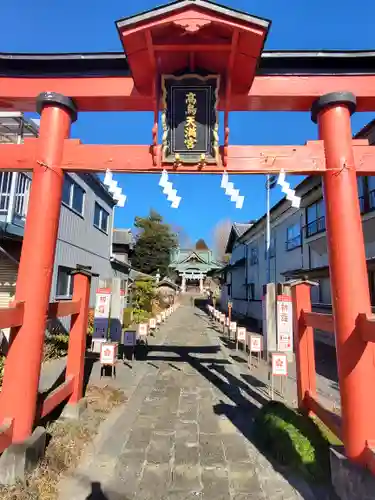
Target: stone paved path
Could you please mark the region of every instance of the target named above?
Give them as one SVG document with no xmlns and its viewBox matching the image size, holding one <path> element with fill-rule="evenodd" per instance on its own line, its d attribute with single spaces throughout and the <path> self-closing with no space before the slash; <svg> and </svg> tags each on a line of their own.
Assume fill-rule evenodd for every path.
<svg viewBox="0 0 375 500">
<path fill-rule="evenodd" d="M 60 484 L 60 499 L 157 500 L 186 500 L 191 499 L 214 500 L 285 500 L 315 498 L 307 487 L 299 482 L 288 480 L 274 470 L 270 463 L 263 457 L 251 442 L 251 419 L 254 408 L 262 402 L 257 394 L 237 378 L 236 368 L 222 350 L 204 314 L 197 309 L 183 305 L 162 328 L 163 344 L 153 345 L 146 361 L 138 361 L 142 366 L 142 376 L 126 405 L 117 409 L 105 423 L 92 447 L 85 453 L 76 473 Z"/>
</svg>

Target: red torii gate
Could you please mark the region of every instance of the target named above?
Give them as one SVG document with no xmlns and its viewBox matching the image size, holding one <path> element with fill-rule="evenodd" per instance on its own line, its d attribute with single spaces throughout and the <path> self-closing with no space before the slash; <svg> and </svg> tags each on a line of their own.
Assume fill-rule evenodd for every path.
<svg viewBox="0 0 375 500">
<path fill-rule="evenodd" d="M 1 170 L 33 171 L 33 178 L 16 292 L 16 302 L 24 302 L 23 324 L 13 335 L 13 341 L 7 357 L 4 381 L 0 402 L 0 421 L 13 423 L 12 442 L 20 442 L 29 436 L 33 428 L 43 343 L 65 171 L 103 171 L 160 173 L 162 168 L 183 173 L 222 173 L 225 168 L 230 173 L 274 173 L 282 169 L 291 173 L 323 176 L 332 296 L 342 410 L 342 437 L 348 457 L 375 470 L 372 448 L 375 438 L 375 399 L 371 395 L 375 377 L 374 352 L 375 330 L 371 328 L 372 320 L 356 175 L 370 175 L 375 173 L 375 153 L 365 140 L 352 140 L 350 116 L 357 109 L 361 111 L 375 110 L 375 80 L 373 56 L 365 53 L 353 54 L 276 53 L 262 51 L 270 22 L 203 0 L 181 0 L 116 23 L 126 54 L 0 55 L 0 108 L 6 110 L 38 111 L 41 115 L 40 136 L 21 145 L 0 145 Z M 157 142 L 159 114 L 164 105 L 161 95 L 161 76 L 204 71 L 221 77 L 217 109 L 224 111 L 224 142 L 215 161 L 183 162 L 175 155 L 175 162 L 165 163 Z M 302 146 L 266 147 L 229 145 L 228 113 L 239 111 L 312 111 L 312 120 L 318 124 L 320 140 Z M 77 117 L 77 111 L 154 111 L 151 146 L 120 146 L 84 145 L 68 138 L 71 124 Z M 327 318 L 304 310 L 308 300 L 308 288 L 303 284 L 295 294 L 299 407 L 323 416 L 323 411 L 317 402 L 312 379 L 312 328 L 327 323 Z"/>
</svg>

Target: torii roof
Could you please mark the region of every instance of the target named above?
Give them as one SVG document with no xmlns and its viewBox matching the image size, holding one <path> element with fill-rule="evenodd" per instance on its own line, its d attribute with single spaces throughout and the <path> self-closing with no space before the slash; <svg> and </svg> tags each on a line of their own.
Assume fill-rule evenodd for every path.
<svg viewBox="0 0 375 500">
<path fill-rule="evenodd" d="M 206 0 L 178 0 L 172 3 L 155 8 L 146 12 L 122 19 L 116 23 L 137 90 L 142 93 L 149 93 L 155 84 L 155 79 L 149 75 L 169 74 L 188 71 L 192 72 L 200 70 L 220 75 L 224 78 L 231 78 L 233 92 L 242 92 L 250 89 L 271 22 Z"/>
<path fill-rule="evenodd" d="M 155 8 L 121 19 L 116 22 L 118 29 L 120 29 L 125 26 L 134 25 L 142 21 L 153 19 L 170 14 L 187 7 L 189 8 L 193 5 L 228 17 L 232 17 L 238 21 L 243 21 L 249 23 L 253 23 L 268 29 L 271 21 L 254 16 L 240 10 L 225 6 L 209 0 L 177 0 L 167 4 L 155 7 Z"/>
</svg>

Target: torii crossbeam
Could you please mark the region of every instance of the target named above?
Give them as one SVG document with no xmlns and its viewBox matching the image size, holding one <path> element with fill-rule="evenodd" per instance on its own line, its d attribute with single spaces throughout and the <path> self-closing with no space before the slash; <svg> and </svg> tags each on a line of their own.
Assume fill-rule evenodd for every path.
<svg viewBox="0 0 375 500">
<path fill-rule="evenodd" d="M 69 172 L 104 172 L 108 169 L 120 173 L 156 173 L 160 174 L 161 168 L 176 173 L 192 173 L 221 174 L 224 170 L 223 163 L 202 165 L 198 164 L 182 164 L 178 165 L 164 164 L 161 160 L 161 146 L 156 148 L 157 165 L 153 166 L 152 146 L 132 145 L 86 145 L 75 139 L 65 139 L 62 160 L 60 166 L 62 170 Z M 227 151 L 227 163 L 226 172 L 234 174 L 257 174 L 276 173 L 282 170 L 288 173 L 302 175 L 322 175 L 326 170 L 326 162 L 323 141 L 311 141 L 302 146 L 228 146 Z M 41 164 L 38 151 L 38 139 L 26 139 L 24 144 L 0 144 L 0 170 L 11 171 L 32 171 L 35 165 Z M 375 148 L 368 145 L 368 139 L 354 139 L 352 142 L 354 158 L 354 166 L 358 175 L 373 175 L 375 171 Z M 221 156 L 223 148 L 220 148 Z"/>
</svg>

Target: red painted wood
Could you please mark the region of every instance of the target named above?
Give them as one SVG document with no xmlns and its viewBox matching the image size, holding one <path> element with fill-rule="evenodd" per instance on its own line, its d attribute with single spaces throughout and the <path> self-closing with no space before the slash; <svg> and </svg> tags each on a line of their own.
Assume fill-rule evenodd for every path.
<svg viewBox="0 0 375 500">
<path fill-rule="evenodd" d="M 75 300 L 53 302 L 49 304 L 48 313 L 48 317 L 49 319 L 77 314 L 81 308 L 81 299 L 79 298 Z"/>
<path fill-rule="evenodd" d="M 307 326 L 327 332 L 334 333 L 334 322 L 332 314 L 324 314 L 320 313 L 310 312 L 303 311 L 303 319 L 306 325 Z"/>
<path fill-rule="evenodd" d="M 72 321 L 69 342 L 66 375 L 74 380 L 72 394 L 68 404 L 76 404 L 82 397 L 83 393 L 84 371 L 88 318 L 90 291 L 90 277 L 84 274 L 76 274 L 74 277 L 73 300 L 80 304 L 78 314 L 72 317 Z"/>
<path fill-rule="evenodd" d="M 223 52 L 231 50 L 231 44 L 217 44 L 213 45 L 207 44 L 190 44 L 186 45 L 176 44 L 154 44 L 153 47 L 156 52 L 160 51 L 161 52 L 166 52 L 164 51 L 171 52 Z"/>
<path fill-rule="evenodd" d="M 358 328 L 360 329 L 362 339 L 368 342 L 375 342 L 375 317 L 373 314 L 369 315 L 365 314 L 359 314 L 357 321 Z"/>
<path fill-rule="evenodd" d="M 374 344 L 364 342 L 358 324 L 359 313 L 371 315 L 371 307 L 366 262 L 366 258 L 361 216 L 358 198 L 358 191 L 353 150 L 350 111 L 345 104 L 337 103 L 322 109 L 318 116 L 319 136 L 324 142 L 327 169 L 323 176 L 324 199 L 328 201 L 326 207 L 327 244 L 329 260 L 332 302 L 335 327 L 335 334 L 342 413 L 343 440 L 347 457 L 358 463 L 365 463 L 363 456 L 367 440 L 375 438 L 375 399 L 371 397 L 375 375 L 375 367 L 374 363 L 375 349 Z"/>
<path fill-rule="evenodd" d="M 34 162 L 30 158 L 30 167 L 34 169 L 30 195 L 15 296 L 16 300 L 25 302 L 23 323 L 14 337 L 8 353 L 1 394 L 0 421 L 9 418 L 14 419 L 13 442 L 21 442 L 30 436 L 35 422 L 36 406 L 48 308 L 60 212 L 63 183 L 63 172 L 59 166 L 63 156 L 64 140 L 69 134 L 71 120 L 69 112 L 65 109 L 49 105 L 42 110 L 37 154 L 41 164 Z M 41 204 L 49 208 L 41 210 Z"/>
<path fill-rule="evenodd" d="M 313 174 L 322 173 L 325 169 L 325 161 L 323 143 L 318 141 L 312 141 L 303 146 L 228 146 L 228 164 L 227 171 L 234 173 L 255 173 L 278 172 L 283 169 L 287 172 Z M 152 164 L 152 155 L 150 146 L 116 145 L 81 145 L 76 141 L 69 140 L 65 149 L 62 166 L 65 170 L 104 171 L 108 168 L 119 172 L 160 173 L 160 165 L 156 169 Z M 373 146 L 364 146 L 362 141 L 353 141 L 355 154 L 356 164 L 361 175 L 375 171 L 375 152 Z M 176 168 L 170 165 L 164 167 L 168 170 L 183 173 L 222 173 L 222 167 L 217 165 L 208 165 L 203 167 L 196 165 L 184 165 Z M 2 148 L 0 144 L 0 153 L 6 153 L 6 145 Z"/>
<path fill-rule="evenodd" d="M 312 327 L 308 326 L 305 321 L 305 315 L 311 312 L 310 284 L 302 283 L 292 287 L 293 315 L 293 326 L 296 362 L 297 394 L 299 409 L 309 413 L 309 407 L 306 401 L 306 393 L 316 395 L 316 375 L 315 358 L 314 335 Z"/>
<path fill-rule="evenodd" d="M 136 90 L 133 79 L 129 77 L 85 78 L 22 78 L 0 77 L 1 109 L 6 110 L 35 111 L 35 102 L 36 96 L 47 88 L 51 91 L 58 92 L 72 97 L 81 111 L 153 111 L 152 91 L 147 95 L 142 95 Z M 312 103 L 323 94 L 337 91 L 339 81 L 339 87 L 349 89 L 357 96 L 357 111 L 375 111 L 375 75 L 363 75 L 360 76 L 256 76 L 251 87 L 250 91 L 242 94 L 234 93 L 231 100 L 230 111 L 310 111 Z M 225 95 L 222 91 L 218 110 L 225 111 Z"/>
<path fill-rule="evenodd" d="M 9 328 L 21 326 L 23 322 L 24 310 L 24 302 L 19 302 L 6 308 L 0 308 L 0 329 L 4 329 Z"/>
<path fill-rule="evenodd" d="M 310 141 L 304 146 L 227 146 L 227 173 L 249 174 L 254 173 L 277 173 L 282 169 L 290 173 L 311 175 L 324 173 L 325 169 L 325 159 L 322 141 Z M 68 171 L 103 172 L 108 168 L 118 172 L 159 173 L 162 165 L 154 166 L 151 146 L 133 145 L 93 145 L 81 144 L 79 140 L 67 139 L 65 143 L 64 153 L 61 168 Z M 30 158 L 37 160 L 36 155 L 38 139 L 26 139 L 25 144 L 19 145 L 0 144 L 0 155 L 1 159 L 0 170 L 10 171 L 15 170 L 27 171 L 32 169 L 33 165 Z M 374 175 L 375 169 L 375 155 L 374 146 L 367 146 L 367 140 L 352 140 L 356 169 L 359 175 Z M 184 165 L 177 167 L 170 165 L 164 165 L 167 170 L 182 173 L 212 173 L 221 174 L 223 170 L 222 165 Z M 160 145 L 155 147 L 156 157 L 160 159 Z M 221 157 L 224 153 L 225 146 L 220 148 Z"/>
<path fill-rule="evenodd" d="M 341 420 L 339 416 L 331 412 L 322 406 L 312 394 L 307 393 L 305 397 L 307 405 L 310 411 L 318 417 L 338 438 L 342 440 Z"/>
<path fill-rule="evenodd" d="M 375 111 L 375 75 L 349 76 L 295 76 L 256 76 L 248 95 L 237 95 L 232 98 L 231 111 L 238 111 L 305 111 L 310 112 L 313 102 L 322 95 L 332 92 L 336 92 L 338 88 L 343 89 L 349 89 L 357 97 L 357 111 Z"/>
<path fill-rule="evenodd" d="M 232 52 L 232 45 L 231 40 L 234 32 L 238 31 L 240 35 L 239 49 L 234 52 L 234 63 L 236 78 L 233 83 L 234 91 L 249 91 L 254 77 L 257 64 L 257 60 L 261 53 L 266 35 L 266 29 L 249 22 L 242 22 L 230 16 L 220 15 L 211 11 L 192 4 L 184 7 L 178 12 L 170 12 L 159 17 L 147 18 L 125 25 L 119 29 L 120 38 L 123 45 L 136 87 L 141 93 L 152 94 L 152 79 L 149 74 L 155 74 L 147 56 L 146 33 L 150 33 L 154 49 L 158 57 L 158 74 L 181 71 L 187 68 L 194 58 L 195 65 L 217 73 L 225 78 L 227 73 L 228 60 L 228 54 Z M 174 56 L 178 51 L 178 57 Z"/>
<path fill-rule="evenodd" d="M 74 385 L 74 377 L 69 377 L 58 387 L 54 391 L 50 393 L 44 401 L 42 406 L 41 419 L 50 413 L 59 405 L 64 401 L 68 399 L 71 394 L 72 394 Z"/>
<path fill-rule="evenodd" d="M 5 419 L 0 426 L 0 453 L 1 453 L 10 445 L 12 441 L 13 425 L 13 420 L 11 419 Z"/>
</svg>

